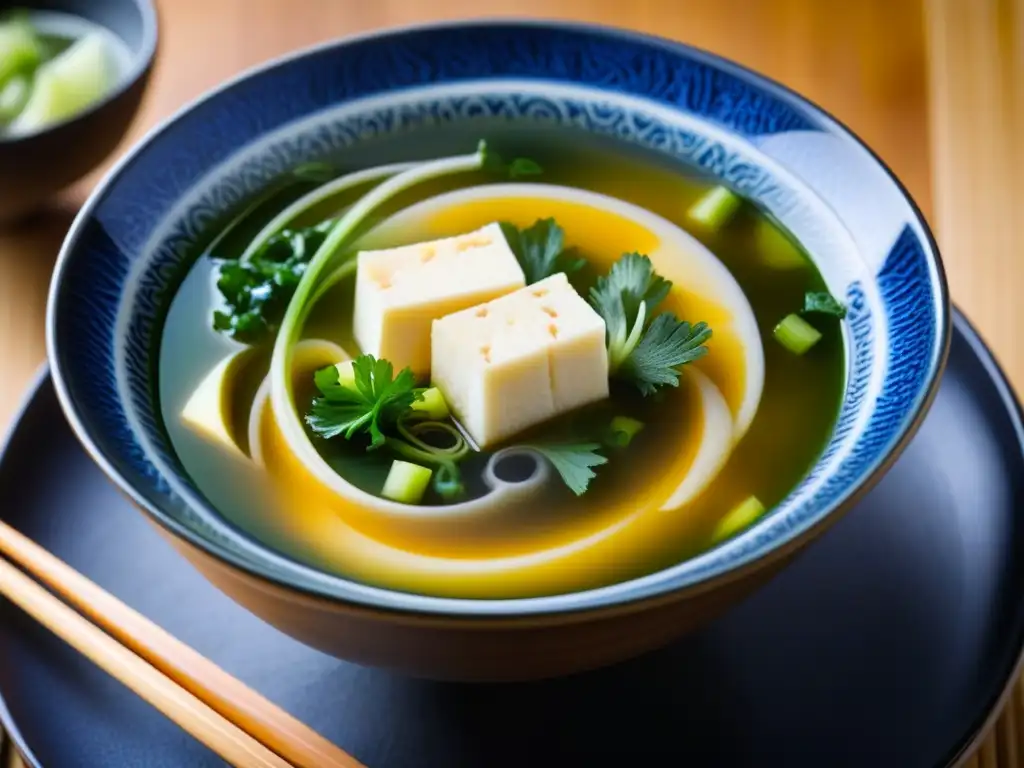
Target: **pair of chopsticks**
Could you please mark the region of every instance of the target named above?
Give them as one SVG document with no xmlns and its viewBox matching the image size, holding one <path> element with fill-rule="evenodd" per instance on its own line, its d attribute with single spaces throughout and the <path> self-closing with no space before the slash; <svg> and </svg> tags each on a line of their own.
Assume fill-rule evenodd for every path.
<svg viewBox="0 0 1024 768">
<path fill-rule="evenodd" d="M 2 521 L 0 524 L 0 563 L 0 593 L 183 728 L 233 766 L 244 768 L 362 768 L 362 764 L 118 599 Z M 26 572 L 64 598 L 76 611 L 30 577 Z"/>
</svg>

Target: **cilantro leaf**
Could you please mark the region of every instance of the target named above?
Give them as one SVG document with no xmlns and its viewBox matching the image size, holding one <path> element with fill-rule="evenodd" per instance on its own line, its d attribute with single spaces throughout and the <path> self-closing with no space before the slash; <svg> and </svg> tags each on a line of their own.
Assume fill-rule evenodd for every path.
<svg viewBox="0 0 1024 768">
<path fill-rule="evenodd" d="M 528 228 L 521 230 L 511 223 L 504 222 L 500 224 L 501 230 L 524 272 L 527 284 L 532 284 L 559 272 L 571 273 L 581 268 L 585 264 L 585 260 L 571 256 L 572 251 L 564 249 L 564 232 L 552 217 L 538 220 Z"/>
<path fill-rule="evenodd" d="M 711 329 L 703 322 L 694 325 L 680 320 L 672 313 L 663 313 L 654 319 L 636 346 L 626 358 L 618 371 L 618 376 L 633 383 L 644 396 L 652 395 L 660 386 L 678 386 L 679 373 L 676 367 L 696 361 L 709 351 L 704 344 L 712 335 Z"/>
<path fill-rule="evenodd" d="M 315 398 L 306 419 L 307 424 L 318 434 L 326 440 L 343 434 L 349 440 L 372 419 L 372 409 L 368 409 L 366 398 L 357 390 L 343 386 L 340 382 L 338 370 L 335 366 L 328 366 L 315 372 L 314 381 L 317 388 L 321 393 L 321 397 Z"/>
<path fill-rule="evenodd" d="M 590 480 L 596 476 L 591 467 L 607 464 L 607 458 L 596 452 L 601 446 L 597 443 L 540 444 L 524 446 L 537 452 L 549 461 L 575 495 L 581 495 L 587 490 Z"/>
<path fill-rule="evenodd" d="M 409 368 L 403 369 L 397 376 L 393 376 L 393 367 L 390 361 L 363 354 L 353 361 L 354 387 L 347 387 L 340 383 L 338 371 L 334 366 L 325 367 L 314 374 L 314 383 L 322 395 L 314 399 L 305 420 L 308 426 L 321 437 L 329 439 L 342 435 L 348 440 L 359 434 L 368 433 L 371 439 L 370 450 L 382 446 L 386 440 L 385 430 L 391 429 L 402 415 L 409 410 L 414 402 L 422 398 L 420 391 L 416 389 L 414 375 Z"/>
<path fill-rule="evenodd" d="M 672 284 L 654 272 L 651 261 L 647 256 L 635 253 L 624 255 L 613 264 L 608 274 L 600 278 L 590 292 L 590 302 L 605 321 L 607 330 L 610 365 L 614 373 L 628 356 L 642 329 L 644 321 L 654 308 L 669 294 Z"/>
<path fill-rule="evenodd" d="M 224 301 L 224 309 L 214 311 L 213 329 L 243 344 L 259 344 L 269 341 L 277 331 L 288 304 L 300 281 L 311 258 L 324 241 L 335 222 L 328 220 L 314 226 L 297 230 L 285 229 L 272 236 L 249 260 L 243 262 L 237 259 L 219 260 L 217 287 Z"/>
<path fill-rule="evenodd" d="M 808 291 L 805 295 L 804 307 L 801 313 L 817 313 L 835 316 L 842 319 L 846 314 L 846 308 L 827 291 L 819 292 L 812 292 Z"/>
<path fill-rule="evenodd" d="M 622 322 L 628 324 L 636 317 L 641 302 L 646 303 L 649 312 L 669 294 L 672 283 L 654 272 L 653 266 L 648 256 L 633 252 L 624 255 L 613 264 L 607 275 L 600 278 L 590 292 L 591 303 L 606 319 L 620 311 L 624 316 Z"/>
<path fill-rule="evenodd" d="M 666 298 L 673 284 L 656 273 L 649 258 L 636 252 L 622 256 L 590 291 L 590 303 L 606 322 L 610 375 L 631 382 L 646 396 L 653 394 L 661 386 L 678 386 L 678 367 L 698 359 L 708 351 L 704 343 L 712 334 L 706 323 L 699 323 L 694 326 L 679 320 L 673 313 L 664 313 L 651 319 L 653 309 Z"/>
</svg>

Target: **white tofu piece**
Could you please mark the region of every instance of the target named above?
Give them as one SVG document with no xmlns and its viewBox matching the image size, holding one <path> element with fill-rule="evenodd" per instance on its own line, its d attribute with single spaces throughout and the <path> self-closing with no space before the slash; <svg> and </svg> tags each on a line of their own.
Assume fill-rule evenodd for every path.
<svg viewBox="0 0 1024 768">
<path fill-rule="evenodd" d="M 252 356 L 252 349 L 244 349 L 228 355 L 207 373 L 188 400 L 181 413 L 182 422 L 194 432 L 238 457 L 245 457 L 231 418 L 232 391 L 238 372 Z"/>
<path fill-rule="evenodd" d="M 482 449 L 560 414 L 609 396 L 609 376 L 604 319 L 571 287 L 565 273 L 559 273 L 503 297 L 446 316 L 432 323 L 432 384 L 438 387 L 468 433 Z"/>
<path fill-rule="evenodd" d="M 459 236 L 390 249 L 359 252 L 358 257 L 354 317 L 354 336 L 362 351 L 392 361 L 396 372 L 408 365 L 419 378 L 430 374 L 431 354 L 431 324 L 433 320 L 506 294 L 525 285 L 524 273 L 496 222 L 482 228 Z"/>
</svg>

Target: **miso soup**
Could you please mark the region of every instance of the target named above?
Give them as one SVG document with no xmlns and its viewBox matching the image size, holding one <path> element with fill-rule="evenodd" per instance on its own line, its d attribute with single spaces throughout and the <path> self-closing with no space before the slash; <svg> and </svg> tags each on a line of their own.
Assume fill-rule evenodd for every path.
<svg viewBox="0 0 1024 768">
<path fill-rule="evenodd" d="M 813 262 L 792 238 L 752 203 L 665 158 L 589 137 L 494 127 L 479 151 L 411 157 L 407 142 L 385 139 L 368 145 L 357 168 L 346 155 L 333 164 L 301 168 L 209 233 L 210 245 L 184 278 L 167 316 L 160 355 L 160 399 L 166 425 L 183 466 L 212 505 L 230 521 L 286 556 L 364 583 L 430 595 L 480 599 L 540 596 L 603 586 L 663 569 L 715 546 L 769 513 L 804 477 L 830 437 L 844 385 L 843 305 L 829 294 Z M 415 144 L 427 148 L 463 139 L 447 135 Z"/>
</svg>

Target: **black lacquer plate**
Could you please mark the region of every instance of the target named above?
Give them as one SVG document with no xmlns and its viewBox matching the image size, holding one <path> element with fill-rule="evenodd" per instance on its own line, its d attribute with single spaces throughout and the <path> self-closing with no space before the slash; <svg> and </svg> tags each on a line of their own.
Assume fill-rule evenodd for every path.
<svg viewBox="0 0 1024 768">
<path fill-rule="evenodd" d="M 866 499 L 770 584 L 711 626 L 663 651 L 605 670 L 556 681 L 494 686 L 430 683 L 343 663 L 307 649 L 260 622 L 208 585 L 112 487 L 79 447 L 62 417 L 48 378 L 43 378 L 12 433 L 0 467 L 0 516 L 342 746 L 372 768 L 438 768 L 555 765 L 776 766 L 929 768 L 955 762 L 977 736 L 1014 675 L 1024 640 L 1024 439 L 1019 408 L 988 351 L 959 315 L 949 365 L 932 412 L 899 462 Z M 31 764 L 55 768 L 200 768 L 222 764 L 210 752 L 5 601 L 0 604 L 0 715 Z"/>
</svg>

